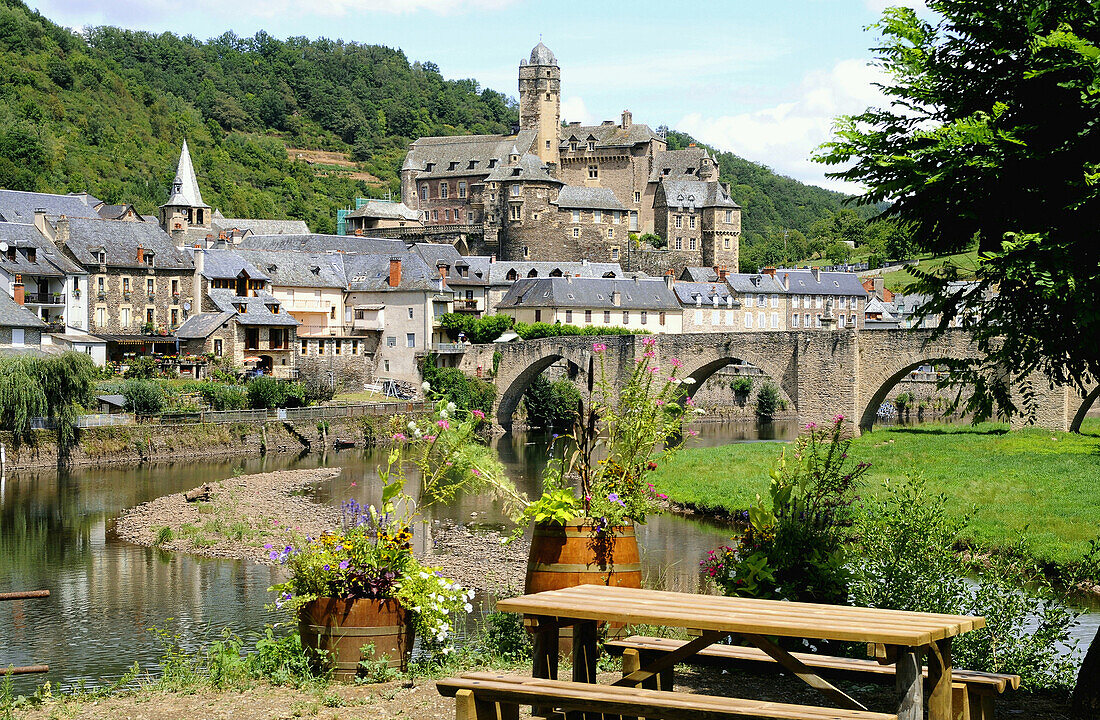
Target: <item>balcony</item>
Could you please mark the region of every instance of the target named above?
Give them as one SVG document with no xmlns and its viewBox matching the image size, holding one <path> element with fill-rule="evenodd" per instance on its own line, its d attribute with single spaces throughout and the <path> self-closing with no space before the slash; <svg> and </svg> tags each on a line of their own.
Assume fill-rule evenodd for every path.
<svg viewBox="0 0 1100 720">
<path fill-rule="evenodd" d="M 289 311 L 318 312 L 322 312 L 329 313 L 333 303 L 312 299 L 300 299 L 296 298 L 292 299 L 287 298 L 282 300 L 283 306 Z"/>
<path fill-rule="evenodd" d="M 379 331 L 383 329 L 384 323 L 381 318 L 355 318 L 352 326 L 355 330 L 374 331 Z"/>
<path fill-rule="evenodd" d="M 432 351 L 437 354 L 463 354 L 466 350 L 466 344 L 462 343 L 433 343 L 432 347 Z"/>
<path fill-rule="evenodd" d="M 479 312 L 483 310 L 482 303 L 482 299 L 478 298 L 454 298 L 454 308 L 455 312 Z"/>
<path fill-rule="evenodd" d="M 45 292 L 47 293 L 26 293 L 24 297 L 25 304 L 42 305 L 65 305 L 65 293 Z"/>
<path fill-rule="evenodd" d="M 302 338 L 347 337 L 353 335 L 355 329 L 363 329 L 356 325 L 335 324 L 319 325 L 302 324 L 297 327 L 297 337 Z M 381 329 L 380 325 L 372 329 Z"/>
</svg>

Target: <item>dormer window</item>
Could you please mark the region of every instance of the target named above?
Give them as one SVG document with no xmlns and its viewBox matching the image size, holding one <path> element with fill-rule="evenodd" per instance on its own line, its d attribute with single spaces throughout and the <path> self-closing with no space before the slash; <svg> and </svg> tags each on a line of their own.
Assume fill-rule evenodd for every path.
<svg viewBox="0 0 1100 720">
<path fill-rule="evenodd" d="M 6 253 L 7 259 L 10 262 L 15 262 L 17 258 L 17 249 L 13 246 L 9 246 Z"/>
<path fill-rule="evenodd" d="M 430 173 L 434 171 L 435 163 L 430 162 L 428 163 L 427 163 L 425 168 L 426 172 Z"/>
<path fill-rule="evenodd" d="M 479 161 L 475 160 L 470 160 L 468 164 L 468 169 L 472 170 L 477 168 L 476 167 Z"/>
<path fill-rule="evenodd" d="M 268 304 L 267 306 L 269 310 L 272 314 L 279 314 L 279 304 Z"/>
<path fill-rule="evenodd" d="M 247 303 L 236 303 L 235 307 L 238 313 L 246 314 L 248 309 Z"/>
<path fill-rule="evenodd" d="M 493 158 L 489 160 L 488 167 L 489 169 L 495 168 L 497 163 L 497 159 Z"/>
<path fill-rule="evenodd" d="M 453 161 L 449 163 L 449 170 L 452 171 L 457 170 L 458 165 L 458 161 Z"/>
<path fill-rule="evenodd" d="M 578 146 L 577 142 L 571 142 L 570 145 L 570 150 L 575 152 L 576 151 Z"/>
<path fill-rule="evenodd" d="M 587 144 L 587 148 L 589 152 L 590 152 L 594 151 L 595 147 L 595 142 L 590 140 Z"/>
</svg>

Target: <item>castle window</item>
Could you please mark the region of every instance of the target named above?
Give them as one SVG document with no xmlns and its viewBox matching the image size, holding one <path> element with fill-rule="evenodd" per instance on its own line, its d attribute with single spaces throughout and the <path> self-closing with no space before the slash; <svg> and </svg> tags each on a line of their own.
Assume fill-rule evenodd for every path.
<svg viewBox="0 0 1100 720">
<path fill-rule="evenodd" d="M 521 186 L 517 184 L 513 184 L 510 189 L 511 191 L 511 195 L 515 197 L 520 195 Z"/>
<path fill-rule="evenodd" d="M 444 213 L 445 219 L 448 223 L 451 219 L 451 210 L 449 209 L 445 209 Z"/>
<path fill-rule="evenodd" d="M 614 211 L 613 214 L 613 223 L 615 224 L 619 224 L 621 219 L 621 211 Z"/>
<path fill-rule="evenodd" d="M 593 223 L 598 224 L 602 222 L 602 211 L 598 209 L 593 211 Z"/>
<path fill-rule="evenodd" d="M 689 250 L 696 250 L 697 248 L 697 242 L 696 238 L 689 238 Z"/>
<path fill-rule="evenodd" d="M 457 161 L 453 161 L 449 163 L 449 171 L 453 171 L 457 169 L 458 163 Z"/>
<path fill-rule="evenodd" d="M 466 182 L 462 181 L 458 183 L 458 198 L 466 198 L 467 194 L 467 186 Z"/>
<path fill-rule="evenodd" d="M 588 151 L 594 151 L 595 147 L 595 142 L 593 141 L 588 141 L 587 146 Z"/>
<path fill-rule="evenodd" d="M 580 217 L 580 210 L 574 209 L 572 212 L 572 223 L 579 223 L 581 218 Z"/>
<path fill-rule="evenodd" d="M 545 147 L 547 150 L 551 149 L 551 140 L 547 139 L 545 142 Z"/>
<path fill-rule="evenodd" d="M 438 221 L 438 210 L 432 210 L 432 220 L 434 221 Z"/>
<path fill-rule="evenodd" d="M 683 226 L 682 219 L 683 219 L 681 215 L 676 215 L 674 218 L 674 225 L 676 229 L 681 229 Z"/>
<path fill-rule="evenodd" d="M 588 165 L 588 179 L 598 179 L 598 165 Z"/>
<path fill-rule="evenodd" d="M 689 226 L 692 230 L 696 228 L 696 218 L 694 215 L 690 215 L 692 216 L 689 216 Z"/>
<path fill-rule="evenodd" d="M 426 210 L 424 212 L 424 221 L 428 221 L 430 218 L 430 211 Z"/>
<path fill-rule="evenodd" d="M 449 190 L 447 182 L 441 182 L 439 187 L 440 191 L 440 199 L 447 199 L 449 195 Z"/>
<path fill-rule="evenodd" d="M 579 238 L 579 228 L 575 227 L 573 228 L 572 229 L 572 236 L 575 238 Z"/>
<path fill-rule="evenodd" d="M 635 191 L 634 194 L 634 203 L 639 203 L 641 198 L 641 194 L 639 191 Z"/>
<path fill-rule="evenodd" d="M 724 237 L 724 249 L 729 250 L 731 246 L 730 238 L 726 237 L 725 239 Z"/>
<path fill-rule="evenodd" d="M 629 229 L 633 231 L 638 230 L 638 215 L 637 211 L 630 211 Z"/>
<path fill-rule="evenodd" d="M 619 260 L 620 254 L 620 250 L 618 246 L 612 246 L 610 249 L 611 256 L 611 260 L 614 262 Z"/>
<path fill-rule="evenodd" d="M 524 259 L 528 259 L 530 254 L 529 251 L 529 246 L 524 245 L 522 249 L 522 252 Z M 528 276 L 537 276 L 537 271 L 532 270 L 533 275 Z"/>
<path fill-rule="evenodd" d="M 429 195 L 429 189 L 427 184 L 420 185 L 420 200 L 427 200 Z"/>
<path fill-rule="evenodd" d="M 551 93 L 546 93 L 545 99 L 549 102 L 552 98 Z"/>
<path fill-rule="evenodd" d="M 732 210 L 726 210 L 725 213 L 725 222 L 728 223 L 732 223 L 732 216 L 733 214 Z"/>
<path fill-rule="evenodd" d="M 570 150 L 575 152 L 577 149 L 577 143 L 575 142 L 571 142 L 570 145 Z"/>
<path fill-rule="evenodd" d="M 522 206 L 517 204 L 518 205 L 512 205 L 510 209 L 510 220 L 517 221 L 521 219 L 521 214 Z"/>
<path fill-rule="evenodd" d="M 678 250 L 682 250 L 683 248 L 682 237 L 677 237 L 675 241 L 675 249 Z"/>
<path fill-rule="evenodd" d="M 610 240 L 614 238 L 614 230 L 613 228 L 609 228 L 607 232 L 607 236 Z"/>
</svg>

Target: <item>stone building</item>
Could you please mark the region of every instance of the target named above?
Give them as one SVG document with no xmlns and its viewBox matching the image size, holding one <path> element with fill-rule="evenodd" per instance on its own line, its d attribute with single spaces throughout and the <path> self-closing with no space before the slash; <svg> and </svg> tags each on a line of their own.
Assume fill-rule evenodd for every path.
<svg viewBox="0 0 1100 720">
<path fill-rule="evenodd" d="M 46 326 L 36 315 L 5 292 L 0 289 L 0 351 L 9 350 L 15 352 L 22 352 L 28 349 L 35 349 L 41 347 L 42 334 Z"/>
<path fill-rule="evenodd" d="M 60 251 L 56 245 L 33 224 L 15 223 L 0 223 L 0 288 L 19 304 L 25 306 L 54 331 L 64 332 L 66 328 L 86 330 L 88 326 L 87 297 L 88 273 Z M 45 211 L 40 210 L 38 222 L 44 222 Z"/>
<path fill-rule="evenodd" d="M 674 281 L 673 289 L 683 311 L 683 333 L 733 332 L 742 330 L 741 303 L 735 299 L 733 291 L 726 282 L 702 282 Z"/>
<path fill-rule="evenodd" d="M 158 218 L 161 227 L 182 245 L 192 241 L 204 239 L 212 231 L 213 213 L 210 207 L 203 202 L 186 140 L 184 140 L 169 198 L 159 209 Z"/>
<path fill-rule="evenodd" d="M 344 234 L 357 235 L 364 234 L 374 230 L 396 228 L 419 228 L 423 226 L 420 213 L 407 207 L 404 203 L 373 199 L 368 199 L 358 207 L 345 215 Z"/>
<path fill-rule="evenodd" d="M 736 265 L 742 212 L 721 182 L 713 159 L 699 148 L 669 151 L 665 140 L 646 125 L 633 122 L 631 112 L 623 111 L 620 122 L 608 121 L 594 125 L 560 124 L 560 68 L 553 53 L 540 42 L 519 66 L 520 124 L 515 134 L 420 138 L 411 144 L 401 171 L 402 203 L 419 214 L 427 235 L 443 226 L 456 230 L 471 254 L 495 254 L 503 260 L 582 260 L 621 262 L 651 271 L 655 263 L 681 268 L 688 265 Z M 657 255 L 628 252 L 628 235 L 655 232 L 670 242 L 670 251 Z M 681 249 L 671 249 L 679 237 Z"/>
<path fill-rule="evenodd" d="M 582 327 L 618 327 L 660 333 L 678 334 L 682 332 L 682 309 L 667 281 L 659 278 L 641 277 L 611 279 L 567 277 L 526 278 L 516 281 L 498 305 L 500 311 L 523 323 L 557 323 Z"/>
</svg>

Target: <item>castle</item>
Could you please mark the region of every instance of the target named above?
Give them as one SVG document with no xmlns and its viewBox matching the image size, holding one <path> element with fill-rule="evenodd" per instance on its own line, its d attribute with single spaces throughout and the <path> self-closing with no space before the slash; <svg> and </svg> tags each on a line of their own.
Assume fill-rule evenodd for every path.
<svg viewBox="0 0 1100 720">
<path fill-rule="evenodd" d="M 630 111 L 623 111 L 620 124 L 608 120 L 599 125 L 560 124 L 560 68 L 555 56 L 541 41 L 519 65 L 520 124 L 515 134 L 420 138 L 411 144 L 401 172 L 402 203 L 418 214 L 425 234 L 440 234 L 451 229 L 466 242 L 465 252 L 492 254 L 509 261 L 581 260 L 623 262 L 628 268 L 658 271 L 689 266 L 737 267 L 741 212 L 725 185 L 718 181 L 718 166 L 706 151 L 695 147 L 670 151 L 664 138 L 646 125 L 633 122 Z M 630 242 L 629 234 L 658 234 L 668 244 L 660 251 Z"/>
</svg>

